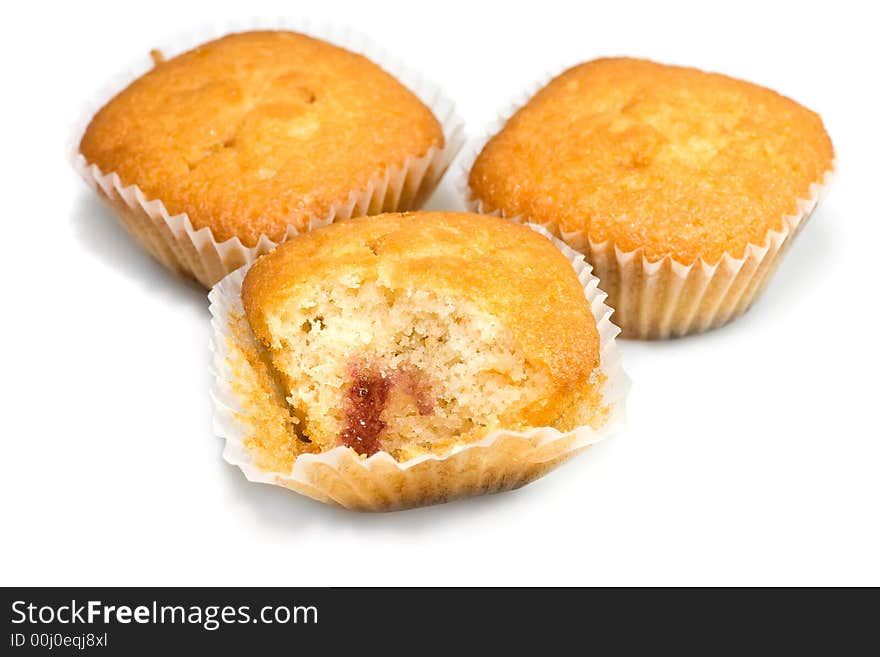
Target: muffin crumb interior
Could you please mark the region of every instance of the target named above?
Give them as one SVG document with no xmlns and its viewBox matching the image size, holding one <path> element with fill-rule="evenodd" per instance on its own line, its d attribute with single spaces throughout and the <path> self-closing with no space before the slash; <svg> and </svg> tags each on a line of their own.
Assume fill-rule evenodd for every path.
<svg viewBox="0 0 880 657">
<path fill-rule="evenodd" d="M 304 436 L 322 451 L 343 444 L 366 456 L 382 449 L 399 458 L 408 458 L 444 445 L 452 437 L 464 437 L 500 426 L 506 411 L 534 397 L 535 385 L 543 374 L 531 367 L 516 349 L 512 338 L 498 321 L 463 301 L 443 298 L 429 291 L 392 290 L 374 281 L 348 282 L 321 285 L 311 297 L 285 303 L 267 322 L 274 343 L 269 348 L 272 368 L 284 387 L 285 399 L 293 417 L 300 417 Z"/>
</svg>

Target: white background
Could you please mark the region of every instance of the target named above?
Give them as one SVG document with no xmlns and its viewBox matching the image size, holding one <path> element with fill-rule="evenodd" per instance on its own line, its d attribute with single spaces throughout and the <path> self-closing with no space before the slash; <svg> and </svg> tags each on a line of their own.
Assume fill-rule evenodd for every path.
<svg viewBox="0 0 880 657">
<path fill-rule="evenodd" d="M 880 246 L 877 16 L 867 15 L 870 3 L 733 3 L 723 10 L 708 3 L 520 3 L 246 2 L 154 2 L 127 7 L 125 2 L 21 4 L 0 23 L 2 54 L 4 305 L 2 328 L 2 527 L 0 583 L 121 585 L 596 584 L 880 584 L 877 256 Z M 377 40 L 446 90 L 475 136 L 509 98 L 547 71 L 597 56 L 627 54 L 719 71 L 761 83 L 791 96 L 821 114 L 836 146 L 840 171 L 829 197 L 806 227 L 761 301 L 740 321 L 704 336 L 659 343 L 623 342 L 624 364 L 633 380 L 628 430 L 523 490 L 443 506 L 385 515 L 362 515 L 328 507 L 280 489 L 249 483 L 220 457 L 222 442 L 212 434 L 208 393 L 208 311 L 204 293 L 173 278 L 138 249 L 73 172 L 65 158 L 72 125 L 92 93 L 133 60 L 183 31 L 254 14 L 346 22 Z M 429 204 L 433 208 L 461 208 L 449 176 Z"/>
</svg>

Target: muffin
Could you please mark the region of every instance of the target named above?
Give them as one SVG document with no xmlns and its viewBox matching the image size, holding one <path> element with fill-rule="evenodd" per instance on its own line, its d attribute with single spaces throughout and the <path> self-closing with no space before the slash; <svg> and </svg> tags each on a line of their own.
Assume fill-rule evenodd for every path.
<svg viewBox="0 0 880 657">
<path fill-rule="evenodd" d="M 261 31 L 230 34 L 165 61 L 157 57 L 155 66 L 114 97 L 95 114 L 79 142 L 80 169 L 112 206 L 126 227 L 150 253 L 166 266 L 207 286 L 289 236 L 342 217 L 418 207 L 436 185 L 458 145 L 458 135 L 444 136 L 444 126 L 420 98 L 370 59 L 330 43 L 295 32 Z M 454 127 L 454 115 L 445 107 L 447 129 Z"/>
<path fill-rule="evenodd" d="M 363 509 L 399 508 L 519 486 L 537 477 L 601 435 L 616 411 L 607 386 L 618 365 L 610 347 L 615 331 L 588 269 L 569 260 L 549 239 L 528 228 L 489 216 L 433 212 L 381 215 L 338 222 L 283 243 L 243 273 L 235 272 L 212 291 L 219 406 L 235 463 L 240 456 L 262 479 L 279 483 L 322 500 Z"/>
<path fill-rule="evenodd" d="M 833 168 L 834 150 L 819 116 L 771 90 L 717 74 L 634 59 L 593 60 L 565 71 L 542 88 L 491 137 L 476 157 L 466 179 L 470 204 L 481 211 L 543 225 L 587 257 L 607 293 L 624 336 L 654 338 L 683 335 L 721 325 L 746 310 L 764 286 L 780 255 L 817 203 L 818 192 Z"/>
</svg>

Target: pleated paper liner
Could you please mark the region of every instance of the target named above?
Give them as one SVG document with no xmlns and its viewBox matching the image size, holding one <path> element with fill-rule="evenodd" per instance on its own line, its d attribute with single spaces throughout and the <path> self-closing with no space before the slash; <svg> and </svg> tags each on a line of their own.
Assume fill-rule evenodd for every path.
<svg viewBox="0 0 880 657">
<path fill-rule="evenodd" d="M 182 37 L 160 51 L 168 58 L 231 32 L 258 29 L 293 30 L 321 39 L 368 57 L 412 91 L 428 106 L 441 124 L 445 141 L 443 148 L 432 147 L 425 154 L 407 159 L 402 165 L 380 172 L 362 189 L 352 191 L 345 202 L 332 207 L 326 215 L 309 218 L 307 231 L 338 220 L 361 215 L 420 208 L 434 190 L 463 143 L 463 124 L 452 103 L 437 87 L 409 69 L 366 37 L 338 27 L 313 27 L 303 24 L 278 21 L 231 25 Z M 136 184 L 125 186 L 115 172 L 104 172 L 78 152 L 79 141 L 93 115 L 117 93 L 152 67 L 152 60 L 145 60 L 121 75 L 95 98 L 76 126 L 71 147 L 71 157 L 74 168 L 111 208 L 122 225 L 156 260 L 177 274 L 195 280 L 209 288 L 226 275 L 274 248 L 278 243 L 263 235 L 253 247 L 247 247 L 236 237 L 218 243 L 209 226 L 195 231 L 186 213 L 170 215 L 161 199 L 148 199 Z M 283 239 L 289 239 L 299 232 L 290 224 Z"/>
<path fill-rule="evenodd" d="M 597 242 L 590 239 L 586 231 L 565 231 L 555 222 L 539 223 L 529 216 L 507 215 L 502 208 L 489 207 L 473 193 L 468 184 L 468 176 L 476 159 L 489 139 L 502 129 L 509 118 L 556 75 L 547 75 L 506 106 L 487 129 L 486 134 L 467 150 L 458 173 L 457 185 L 471 211 L 503 217 L 516 222 L 540 225 L 585 256 L 608 295 L 608 302 L 615 311 L 615 321 L 621 328 L 623 338 L 661 339 L 702 332 L 723 325 L 745 312 L 758 298 L 778 266 L 782 256 L 824 196 L 833 177 L 834 166 L 824 174 L 823 179 L 811 185 L 808 197 L 797 201 L 797 212 L 781 219 L 779 230 L 769 230 L 761 244 L 748 244 L 741 257 L 726 254 L 716 263 L 708 263 L 700 259 L 687 266 L 668 256 L 656 261 L 647 260 L 642 250 L 623 251 L 611 241 Z"/>
<path fill-rule="evenodd" d="M 247 449 L 247 440 L 265 421 L 251 401 L 258 376 L 246 358 L 246 341 L 255 340 L 246 327 L 241 302 L 241 286 L 247 267 L 228 275 L 209 294 L 212 324 L 214 431 L 225 440 L 224 459 L 240 468 L 248 480 L 282 486 L 323 502 L 363 511 L 385 511 L 439 503 L 469 496 L 513 489 L 533 481 L 600 440 L 623 428 L 629 380 L 622 368 L 614 338 L 620 330 L 609 320 L 613 311 L 604 304 L 605 295 L 582 255 L 567 247 L 540 227 L 530 227 L 551 239 L 572 262 L 591 307 L 600 335 L 600 369 L 605 378 L 601 392 L 602 408 L 596 410 L 604 420 L 597 429 L 586 425 L 564 433 L 552 427 L 540 427 L 523 432 L 498 430 L 473 443 L 459 445 L 444 455 L 426 455 L 400 463 L 382 451 L 366 459 L 343 445 L 322 453 L 298 455 L 289 472 L 271 472 L 260 469 Z"/>
</svg>

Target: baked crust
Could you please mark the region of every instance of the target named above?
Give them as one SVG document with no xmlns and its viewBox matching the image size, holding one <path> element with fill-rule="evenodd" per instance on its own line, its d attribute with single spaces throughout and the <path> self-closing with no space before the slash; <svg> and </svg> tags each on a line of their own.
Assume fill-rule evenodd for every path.
<svg viewBox="0 0 880 657">
<path fill-rule="evenodd" d="M 171 214 L 187 213 L 195 229 L 210 227 L 217 242 L 237 236 L 247 246 L 254 246 L 263 233 L 275 241 L 282 239 L 289 224 L 304 230 L 310 217 L 321 217 L 389 168 L 402 166 L 408 158 L 423 156 L 432 146 L 443 147 L 442 127 L 432 113 L 411 91 L 367 58 L 319 40 L 297 33 L 264 31 L 228 35 L 159 64 L 112 99 L 93 118 L 80 142 L 80 153 L 104 172 L 117 172 L 125 185 L 137 184 L 148 198 L 161 200 Z"/>
<path fill-rule="evenodd" d="M 323 281 L 375 281 L 393 291 L 429 290 L 441 296 L 468 302 L 499 321 L 510 333 L 527 362 L 545 375 L 535 384 L 547 387 L 537 402 L 523 412 L 521 423 L 531 425 L 567 424 L 567 413 L 574 419 L 577 406 L 585 401 L 593 372 L 599 365 L 599 333 L 579 280 L 567 258 L 547 239 L 528 228 L 493 217 L 467 213 L 419 212 L 386 214 L 342 221 L 300 236 L 282 244 L 256 262 L 245 277 L 242 289 L 243 308 L 252 331 L 266 346 L 275 347 L 269 323 L 291 299 L 308 298 Z"/>
<path fill-rule="evenodd" d="M 502 210 L 506 216 L 522 215 L 537 223 L 556 222 L 563 232 L 585 231 L 593 243 L 610 241 L 623 251 L 641 250 L 651 262 L 669 256 L 686 265 L 700 259 L 713 265 L 726 253 L 740 258 L 749 243 L 763 244 L 769 230 L 781 228 L 784 216 L 797 212 L 797 199 L 809 197 L 811 183 L 821 183 L 834 158 L 833 146 L 818 115 L 769 89 L 717 74 L 634 59 L 599 59 L 576 66 L 554 79 L 508 120 L 504 128 L 486 144 L 469 174 L 469 189 L 488 211 Z"/>
</svg>

